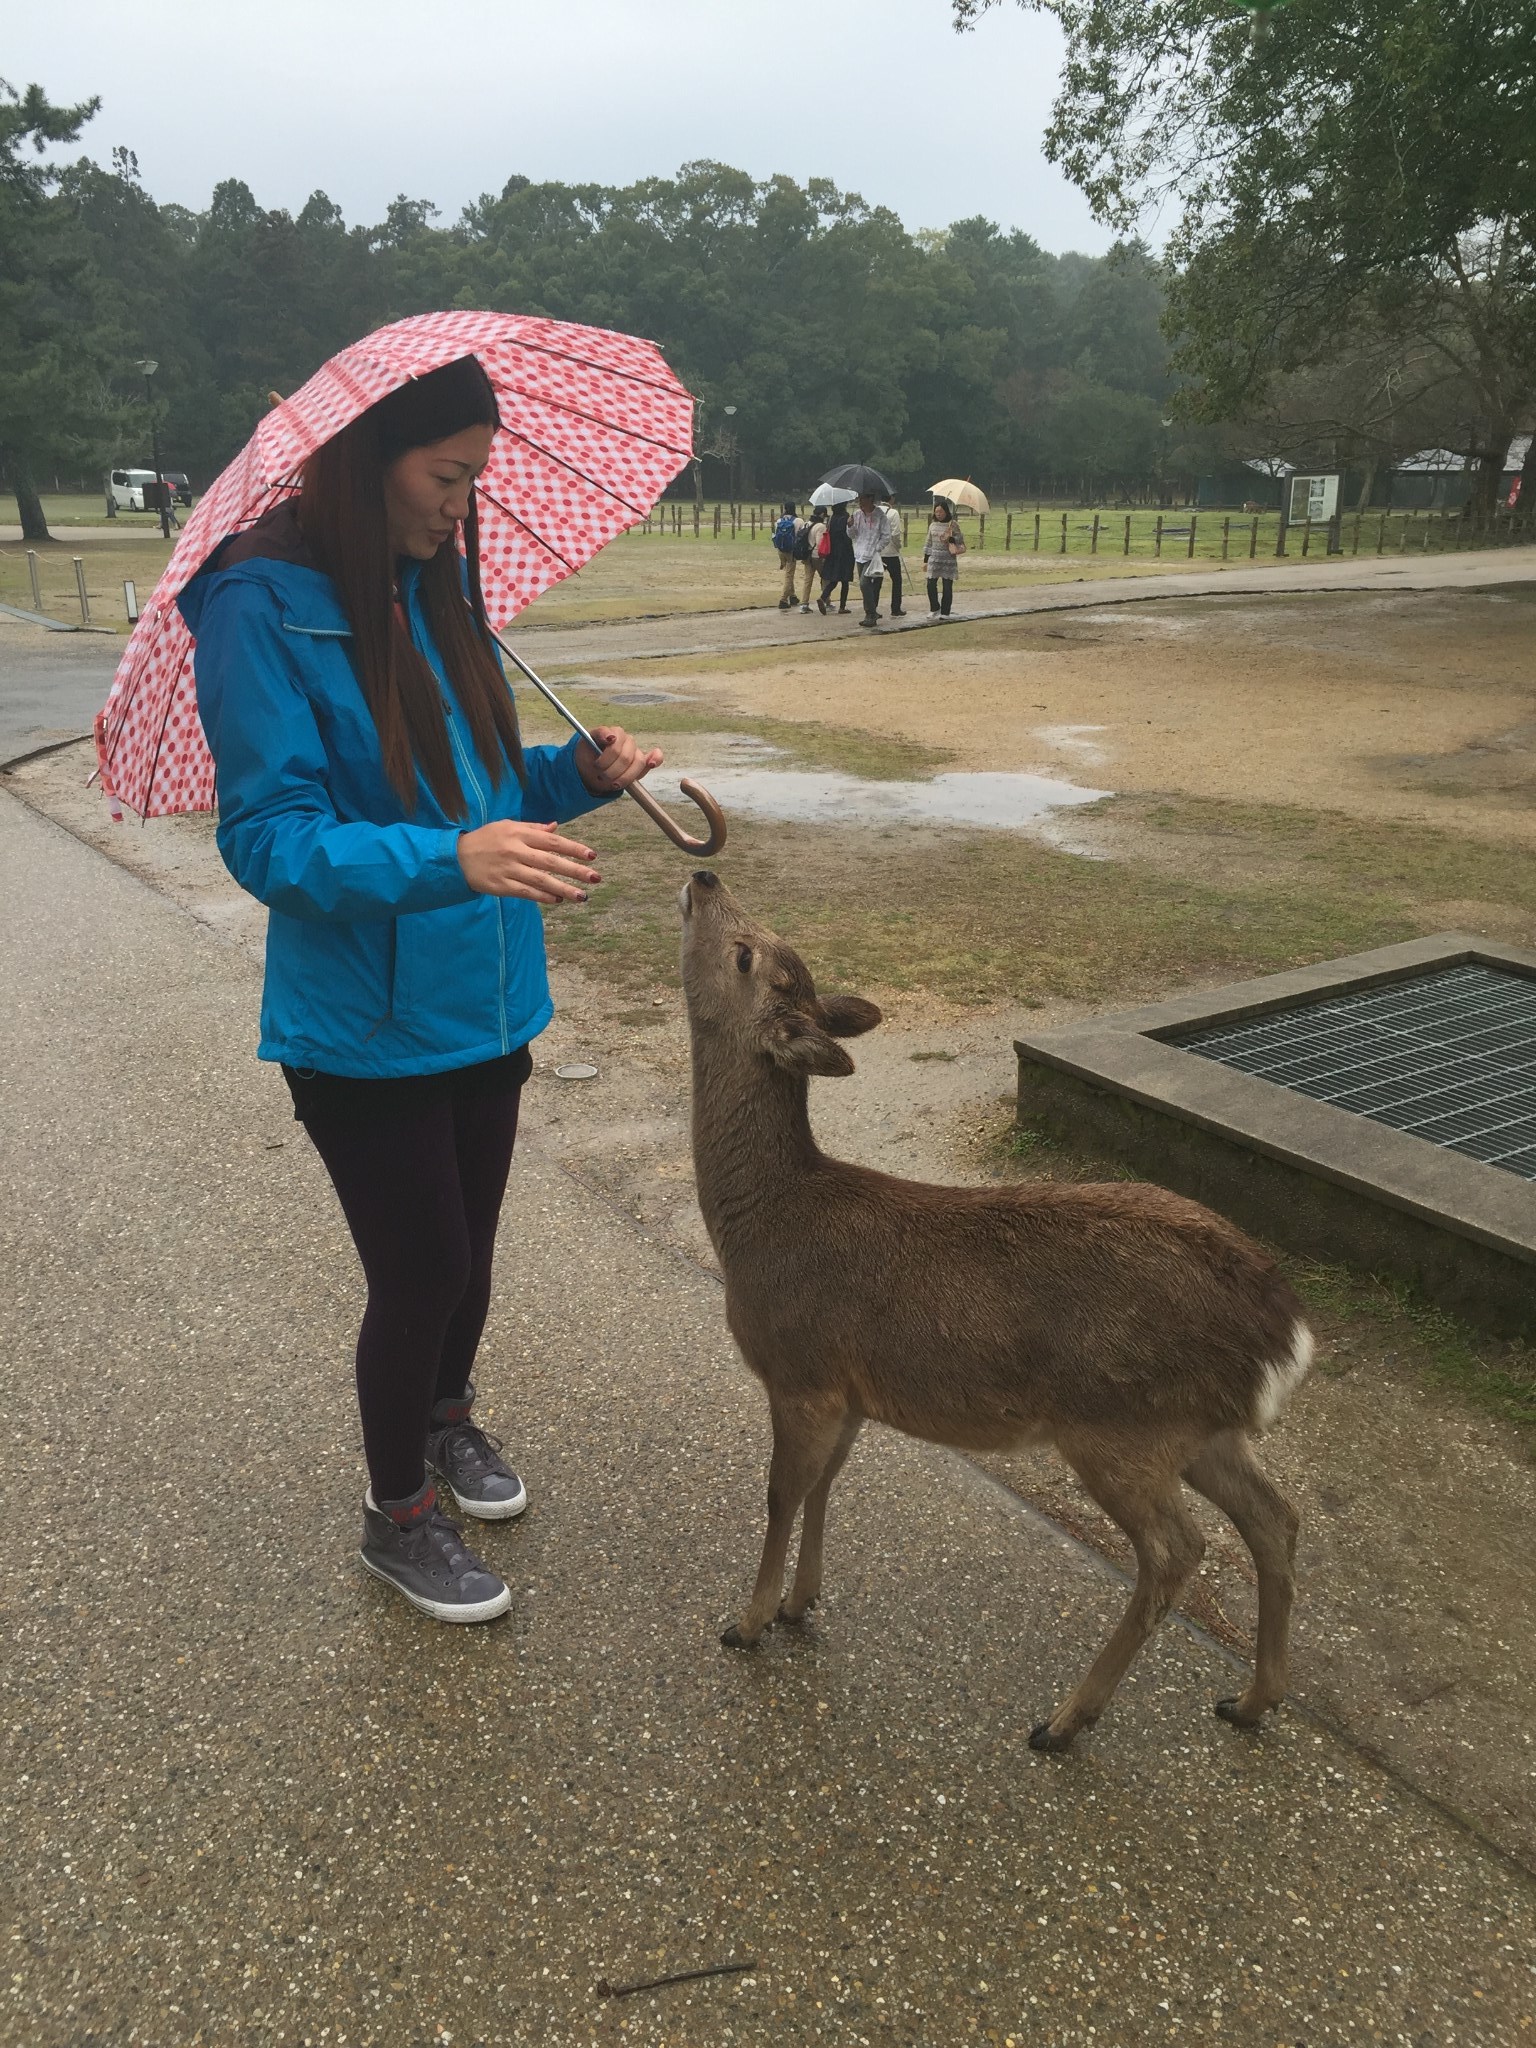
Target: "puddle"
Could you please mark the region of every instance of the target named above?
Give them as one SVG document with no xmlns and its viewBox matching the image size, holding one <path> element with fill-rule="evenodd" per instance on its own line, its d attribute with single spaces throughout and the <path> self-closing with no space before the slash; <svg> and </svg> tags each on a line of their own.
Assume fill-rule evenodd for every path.
<svg viewBox="0 0 1536 2048">
<path fill-rule="evenodd" d="M 658 690 L 639 689 L 626 691 L 608 691 L 606 699 L 609 703 L 628 706 L 647 706 L 692 701 L 675 693 Z"/>
<path fill-rule="evenodd" d="M 1035 826 L 1059 809 L 1098 802 L 1115 793 L 1030 774 L 986 771 L 942 773 L 924 782 L 867 780 L 838 771 L 790 770 L 724 765 L 700 772 L 700 778 L 729 814 L 731 808 L 790 821 L 830 824 L 910 822 L 1011 829 Z"/>
</svg>

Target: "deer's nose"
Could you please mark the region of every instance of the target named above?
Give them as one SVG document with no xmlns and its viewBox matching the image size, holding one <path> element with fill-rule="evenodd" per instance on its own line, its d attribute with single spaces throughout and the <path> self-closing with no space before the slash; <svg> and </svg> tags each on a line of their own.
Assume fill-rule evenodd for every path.
<svg viewBox="0 0 1536 2048">
<path fill-rule="evenodd" d="M 700 887 L 712 889 L 718 886 L 718 877 L 710 870 L 696 870 L 692 877 L 692 881 Z"/>
</svg>

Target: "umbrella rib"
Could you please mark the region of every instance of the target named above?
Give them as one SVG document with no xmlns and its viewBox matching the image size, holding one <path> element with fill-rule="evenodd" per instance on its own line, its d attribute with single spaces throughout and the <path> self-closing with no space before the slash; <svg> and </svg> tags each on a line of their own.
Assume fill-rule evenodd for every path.
<svg viewBox="0 0 1536 2048">
<path fill-rule="evenodd" d="M 167 693 L 166 706 L 155 748 L 143 789 L 143 804 L 140 812 L 141 820 L 147 820 L 155 777 L 175 697 L 175 684 L 181 674 L 179 668 Z"/>
<path fill-rule="evenodd" d="M 502 383 L 497 390 L 535 403 L 548 405 L 551 409 L 598 426 L 624 438 L 686 458 L 691 455 L 691 449 L 643 433 L 638 430 L 539 393 Z"/>
<path fill-rule="evenodd" d="M 124 685 L 124 699 L 114 732 L 109 732 L 107 749 L 109 764 L 121 738 L 149 661 L 149 641 L 147 637 L 135 664 Z"/>
<path fill-rule="evenodd" d="M 547 355 L 558 360 L 574 363 L 585 369 L 598 371 L 674 397 L 688 395 L 676 381 L 666 383 L 638 375 L 572 352 L 519 337 L 510 345 Z"/>
<path fill-rule="evenodd" d="M 514 512 L 482 484 L 476 486 L 478 493 L 484 497 L 558 562 L 570 573 L 577 573 L 574 565 L 570 562 L 534 528 Z"/>
<path fill-rule="evenodd" d="M 584 471 L 526 435 L 504 426 L 502 432 L 538 453 L 549 461 L 639 517 L 644 515 L 645 507 L 636 505 L 619 493 L 602 484 Z M 492 499 L 503 512 L 508 509 L 498 500 Z"/>
</svg>

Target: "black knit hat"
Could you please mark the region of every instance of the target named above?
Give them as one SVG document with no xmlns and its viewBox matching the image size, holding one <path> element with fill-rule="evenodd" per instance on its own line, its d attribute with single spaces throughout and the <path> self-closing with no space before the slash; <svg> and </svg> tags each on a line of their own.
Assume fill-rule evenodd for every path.
<svg viewBox="0 0 1536 2048">
<path fill-rule="evenodd" d="M 418 378 L 413 378 L 370 408 L 367 416 L 374 424 L 381 460 L 387 464 L 409 450 L 444 440 L 474 425 L 502 425 L 493 388 L 478 358 L 468 354 Z"/>
</svg>

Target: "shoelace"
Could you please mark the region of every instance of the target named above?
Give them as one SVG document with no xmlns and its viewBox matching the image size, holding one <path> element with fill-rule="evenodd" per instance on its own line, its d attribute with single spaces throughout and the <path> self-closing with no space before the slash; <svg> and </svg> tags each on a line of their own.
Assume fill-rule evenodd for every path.
<svg viewBox="0 0 1536 2048">
<path fill-rule="evenodd" d="M 485 1570 L 480 1560 L 465 1548 L 459 1528 L 439 1509 L 435 1509 L 424 1521 L 404 1534 L 407 1548 L 413 1547 L 420 1553 L 436 1552 L 452 1576 L 456 1577 L 468 1570 Z M 419 1561 L 427 1561 L 424 1555 Z"/>
<path fill-rule="evenodd" d="M 442 1452 L 445 1459 L 454 1458 L 467 1465 L 476 1466 L 482 1471 L 489 1470 L 492 1459 L 503 1450 L 503 1441 L 468 1421 L 450 1427 L 442 1439 Z"/>
</svg>

